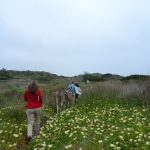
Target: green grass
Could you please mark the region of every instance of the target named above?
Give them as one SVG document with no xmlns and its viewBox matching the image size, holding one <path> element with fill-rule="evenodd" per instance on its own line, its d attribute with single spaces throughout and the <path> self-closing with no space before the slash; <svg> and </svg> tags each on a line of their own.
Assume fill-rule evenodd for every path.
<svg viewBox="0 0 150 150">
<path fill-rule="evenodd" d="M 48 83 L 40 83 L 40 88 L 42 89 L 44 98 L 44 108 L 42 109 L 41 124 L 41 131 L 39 136 L 34 138 L 27 146 L 25 143 L 25 139 L 27 131 L 27 120 L 24 105 L 23 94 L 25 83 L 23 82 L 20 84 L 16 82 L 14 86 L 7 83 L 5 86 L 0 85 L 2 89 L 0 93 L 0 149 L 5 149 L 9 150 L 16 149 L 25 149 L 29 150 L 36 149 L 34 150 L 49 149 L 57 150 L 64 149 L 81 149 L 85 150 L 110 149 L 150 149 L 150 112 L 149 107 L 144 107 L 140 95 L 143 88 L 144 84 L 115 82 L 103 82 L 87 84 L 83 83 L 80 83 L 83 94 L 74 107 L 71 107 L 64 111 L 60 115 L 56 115 L 56 110 L 54 106 L 54 100 L 51 93 L 63 87 L 67 87 L 70 81 L 69 79 L 63 80 L 59 78 Z M 18 87 L 15 85 L 23 85 Z"/>
<path fill-rule="evenodd" d="M 56 116 L 56 110 L 51 107 L 45 106 L 42 111 L 41 126 L 41 130 L 40 135 L 32 140 L 29 145 L 25 145 L 26 127 L 26 118 L 25 109 L 22 107 L 10 107 L 1 109 L 0 114 L 0 149 L 17 149 L 17 147 L 22 147 L 27 150 L 38 149 L 51 149 L 55 150 L 64 149 L 75 149 L 73 148 L 82 149 L 95 149 L 93 150 L 102 149 L 150 149 L 150 110 L 145 107 L 134 106 L 127 104 L 122 104 L 117 101 L 101 99 L 88 99 L 85 103 L 85 96 L 83 101 L 82 97 L 79 102 L 73 107 L 71 107 L 60 114 Z"/>
<path fill-rule="evenodd" d="M 81 104 L 71 108 L 65 111 L 59 115 L 55 115 L 54 117 L 50 117 L 43 128 L 42 127 L 41 133 L 37 138 L 33 139 L 27 149 L 35 149 L 33 148 L 40 149 L 72 149 L 76 148 L 89 149 L 131 149 L 129 148 L 138 149 L 150 149 L 150 112 L 148 108 L 142 107 L 132 107 L 128 105 L 122 105 L 113 103 L 109 103 L 105 101 L 101 100 L 95 100 L 85 103 L 87 104 Z"/>
<path fill-rule="evenodd" d="M 20 146 L 24 148 L 26 147 L 25 143 L 25 139 L 27 131 L 27 127 L 26 125 L 27 123 L 25 109 L 23 106 L 18 106 L 14 107 L 7 107 L 0 110 L 0 149 L 7 149 L 5 150 L 17 149 L 17 147 L 21 147 Z M 54 116 L 55 113 L 53 109 L 46 106 L 44 106 L 41 118 L 41 126 L 45 126 L 44 125 L 50 116 Z"/>
</svg>

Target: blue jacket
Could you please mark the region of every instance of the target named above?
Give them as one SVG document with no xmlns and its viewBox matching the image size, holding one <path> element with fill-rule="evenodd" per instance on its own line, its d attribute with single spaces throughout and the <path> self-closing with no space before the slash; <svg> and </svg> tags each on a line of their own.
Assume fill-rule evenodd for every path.
<svg viewBox="0 0 150 150">
<path fill-rule="evenodd" d="M 74 94 L 75 94 L 75 86 L 72 82 L 68 87 L 71 93 Z"/>
</svg>

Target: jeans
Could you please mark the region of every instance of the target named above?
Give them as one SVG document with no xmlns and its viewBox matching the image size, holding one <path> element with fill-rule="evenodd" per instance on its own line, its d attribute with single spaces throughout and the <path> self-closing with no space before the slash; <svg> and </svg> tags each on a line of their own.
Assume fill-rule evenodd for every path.
<svg viewBox="0 0 150 150">
<path fill-rule="evenodd" d="M 27 136 L 30 137 L 34 136 L 39 134 L 40 130 L 40 118 L 41 108 L 36 108 L 38 109 L 27 109 L 26 111 L 28 123 L 27 124 Z"/>
</svg>

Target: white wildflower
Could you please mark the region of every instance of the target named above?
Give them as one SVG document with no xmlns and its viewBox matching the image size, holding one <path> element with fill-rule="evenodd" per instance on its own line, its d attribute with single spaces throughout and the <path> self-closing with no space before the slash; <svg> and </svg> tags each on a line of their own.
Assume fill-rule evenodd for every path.
<svg viewBox="0 0 150 150">
<path fill-rule="evenodd" d="M 69 132 L 69 130 L 65 131 L 65 134 L 68 134 Z"/>
<path fill-rule="evenodd" d="M 50 144 L 49 143 L 48 148 L 50 148 L 54 145 Z"/>
<path fill-rule="evenodd" d="M 66 148 L 64 149 L 68 149 L 72 147 L 72 145 L 69 145 L 64 147 Z"/>
<path fill-rule="evenodd" d="M 130 139 L 130 142 L 134 141 L 132 140 L 134 139 Z"/>
<path fill-rule="evenodd" d="M 101 144 L 103 141 L 101 140 L 97 140 L 99 141 L 97 142 Z"/>
<path fill-rule="evenodd" d="M 13 134 L 14 137 L 17 138 L 20 136 L 17 134 Z"/>
<path fill-rule="evenodd" d="M 119 139 L 124 140 L 123 136 L 119 136 Z"/>
<path fill-rule="evenodd" d="M 111 147 L 115 148 L 116 146 L 114 144 L 110 144 L 110 148 Z"/>
</svg>

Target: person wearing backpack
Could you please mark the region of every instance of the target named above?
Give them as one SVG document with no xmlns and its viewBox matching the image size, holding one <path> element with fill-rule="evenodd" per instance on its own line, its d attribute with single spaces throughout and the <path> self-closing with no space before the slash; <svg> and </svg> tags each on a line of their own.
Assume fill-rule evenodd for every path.
<svg viewBox="0 0 150 150">
<path fill-rule="evenodd" d="M 71 84 L 69 84 L 68 88 L 74 98 L 75 96 L 75 86 L 74 82 L 71 82 Z"/>
<path fill-rule="evenodd" d="M 27 122 L 27 135 L 26 142 L 29 142 L 32 138 L 34 136 L 39 134 L 40 130 L 40 121 L 41 109 L 43 105 L 43 97 L 40 89 L 39 89 L 38 85 L 36 81 L 32 81 L 29 85 L 27 89 L 26 91 L 25 89 L 24 95 L 24 99 L 26 103 L 25 108 L 26 106 Z"/>
</svg>

